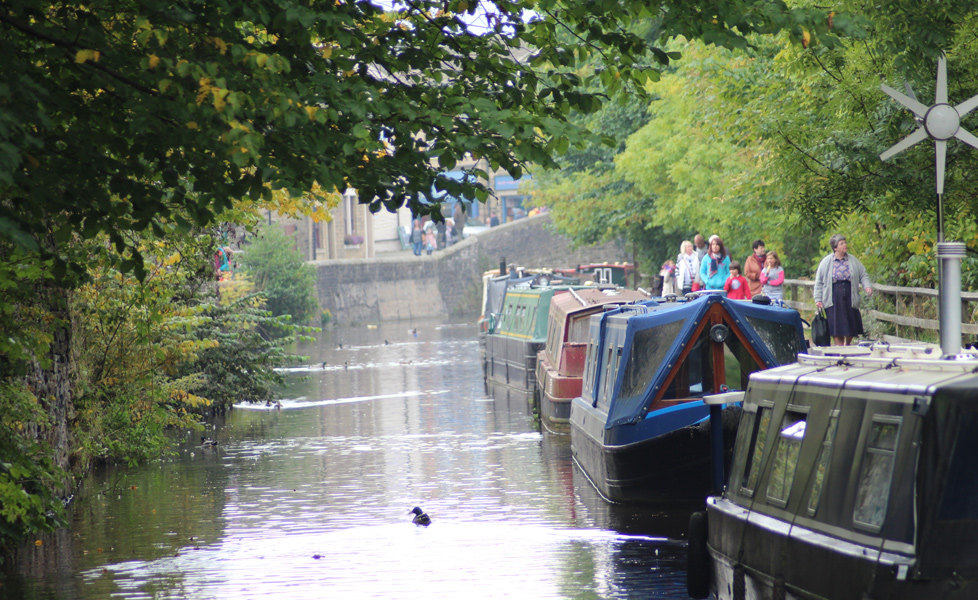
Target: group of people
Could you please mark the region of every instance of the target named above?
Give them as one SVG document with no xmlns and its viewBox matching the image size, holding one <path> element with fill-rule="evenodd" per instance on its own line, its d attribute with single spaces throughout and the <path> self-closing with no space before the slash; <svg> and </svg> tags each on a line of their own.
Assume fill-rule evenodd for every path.
<svg viewBox="0 0 978 600">
<path fill-rule="evenodd" d="M 776 251 L 767 252 L 763 240 L 756 240 L 753 244 L 753 253 L 742 263 L 732 260 L 721 238 L 715 235 L 710 237 L 708 245 L 702 235 L 697 234 L 692 242 L 683 240 L 677 260 L 667 260 L 661 271 L 663 279 L 663 294 L 678 293 L 685 294 L 699 290 L 725 290 L 728 298 L 749 300 L 762 293 L 772 299 L 781 299 L 783 295 L 784 271 Z"/>
<path fill-rule="evenodd" d="M 421 256 L 424 251 L 429 255 L 435 250 L 449 246 L 457 242 L 461 235 L 461 231 L 454 219 L 447 219 L 437 224 L 433 221 L 428 221 L 423 224 L 421 219 L 415 219 L 413 229 L 410 236 L 410 240 L 414 255 Z"/>
<path fill-rule="evenodd" d="M 743 262 L 733 261 L 719 236 L 711 236 L 708 242 L 698 233 L 692 242 L 683 240 L 676 260 L 667 260 L 660 271 L 663 281 L 663 295 L 672 293 L 684 295 L 696 290 L 724 290 L 730 299 L 749 300 L 761 294 L 773 300 L 782 300 L 785 275 L 777 252 L 767 250 L 761 239 L 753 241 L 751 254 Z M 865 268 L 857 258 L 849 254 L 845 236 L 836 233 L 830 240 L 832 253 L 823 258 L 816 271 L 814 297 L 817 310 L 825 310 L 829 326 L 829 331 L 835 345 L 849 345 L 854 337 L 864 333 L 859 307 L 861 289 L 868 295 L 872 295 L 872 285 Z"/>
</svg>

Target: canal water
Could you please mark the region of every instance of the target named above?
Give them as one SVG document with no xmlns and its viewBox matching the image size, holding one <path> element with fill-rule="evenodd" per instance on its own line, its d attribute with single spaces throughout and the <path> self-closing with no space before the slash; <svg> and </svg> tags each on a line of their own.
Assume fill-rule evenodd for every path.
<svg viewBox="0 0 978 600">
<path fill-rule="evenodd" d="M 689 512 L 614 506 L 604 502 L 571 463 L 569 436 L 541 431 L 525 395 L 505 388 L 485 388 L 477 330 L 472 324 L 418 321 L 332 328 L 298 350 L 311 359 L 291 370 L 281 406 L 240 406 L 203 433 L 219 442 L 215 449 L 201 447 L 199 432 L 184 432 L 174 459 L 133 469 L 109 469 L 87 479 L 70 509 L 71 527 L 28 545 L 0 581 L 0 599 L 291 599 L 341 598 L 420 599 L 443 598 L 597 599 L 686 598 L 684 533 Z M 409 511 L 415 506 L 423 507 L 433 521 L 429 528 L 413 525 Z"/>
</svg>

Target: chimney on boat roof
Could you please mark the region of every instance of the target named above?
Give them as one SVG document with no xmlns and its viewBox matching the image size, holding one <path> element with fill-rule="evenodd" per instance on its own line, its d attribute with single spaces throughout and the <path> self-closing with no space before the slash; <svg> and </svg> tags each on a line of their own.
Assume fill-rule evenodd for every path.
<svg viewBox="0 0 978 600">
<path fill-rule="evenodd" d="M 962 334 L 961 285 L 961 261 L 966 255 L 966 244 L 959 242 L 938 242 L 937 247 L 937 254 L 940 268 L 939 291 L 940 341 L 943 354 L 947 357 L 952 357 L 962 353 L 961 338 Z"/>
</svg>

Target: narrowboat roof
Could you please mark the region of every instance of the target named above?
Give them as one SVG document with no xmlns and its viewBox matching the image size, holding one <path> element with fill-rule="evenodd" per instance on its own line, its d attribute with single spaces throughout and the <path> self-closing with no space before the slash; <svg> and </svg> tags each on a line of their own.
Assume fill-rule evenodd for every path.
<svg viewBox="0 0 978 600">
<path fill-rule="evenodd" d="M 793 309 L 729 299 L 721 294 L 703 294 L 691 301 L 629 305 L 591 317 L 591 342 L 598 334 L 598 347 L 616 346 L 620 365 L 641 361 L 652 366 L 649 381 L 626 382 L 628 368 L 615 369 L 617 378 L 608 412 L 607 428 L 643 419 L 655 395 L 672 379 L 672 373 L 702 333 L 705 319 L 734 327 L 740 332 L 741 341 L 753 351 L 767 368 L 792 362 L 806 346 L 800 315 Z M 588 360 L 601 360 L 608 352 L 598 352 L 593 359 L 589 350 Z M 600 373 L 593 383 L 596 390 L 602 385 Z M 594 390 L 585 389 L 584 393 L 595 397 Z M 634 348 L 637 336 L 643 348 Z M 601 372 L 613 372 L 603 364 Z"/>
<path fill-rule="evenodd" d="M 799 354 L 796 363 L 775 368 L 752 375 L 752 382 L 784 383 L 788 381 L 801 381 L 810 386 L 838 389 L 843 386 L 848 390 L 867 392 L 882 392 L 904 396 L 921 395 L 932 395 L 936 386 L 944 385 L 951 379 L 978 371 L 978 357 L 967 360 L 942 360 L 940 348 L 930 344 L 915 344 L 898 347 L 883 345 L 856 347 L 852 350 L 813 347 L 811 353 Z M 842 350 L 837 355 L 833 350 Z"/>
<path fill-rule="evenodd" d="M 501 312 L 507 290 L 514 287 L 528 287 L 532 285 L 546 285 L 552 282 L 556 284 L 574 285 L 579 284 L 579 279 L 547 271 L 516 277 L 506 275 L 493 277 L 488 275 L 485 281 L 485 304 L 483 308 L 483 315 L 487 316 Z"/>
<path fill-rule="evenodd" d="M 498 320 L 490 334 L 543 342 L 546 338 L 547 326 L 551 299 L 556 295 L 566 293 L 572 286 L 543 286 L 541 287 L 517 287 L 509 289 L 503 301 L 503 306 Z"/>
<path fill-rule="evenodd" d="M 555 296 L 551 302 L 550 314 L 559 315 L 561 319 L 578 312 L 593 310 L 597 306 L 614 303 L 628 303 L 646 299 L 649 297 L 642 292 L 620 288 L 588 288 L 577 290 L 572 294 Z"/>
</svg>

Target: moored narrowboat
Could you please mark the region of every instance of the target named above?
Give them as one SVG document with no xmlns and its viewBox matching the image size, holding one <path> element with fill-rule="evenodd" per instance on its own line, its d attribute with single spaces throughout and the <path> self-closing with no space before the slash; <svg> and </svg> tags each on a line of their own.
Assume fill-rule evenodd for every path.
<svg viewBox="0 0 978 600">
<path fill-rule="evenodd" d="M 688 301 L 663 303 L 654 306 L 628 305 L 591 317 L 582 395 L 571 403 L 571 431 L 573 455 L 575 462 L 603 496 L 612 501 L 671 503 L 703 501 L 711 486 L 709 409 L 702 401 L 703 396 L 724 391 L 729 387 L 745 389 L 750 373 L 793 361 L 806 344 L 799 314 L 792 309 L 728 299 L 721 294 L 707 293 Z M 724 411 L 724 427 L 732 433 L 739 419 L 734 408 Z"/>
<path fill-rule="evenodd" d="M 569 286 L 542 286 L 538 287 L 510 287 L 506 292 L 501 312 L 493 316 L 492 325 L 485 337 L 485 372 L 487 379 L 535 393 L 536 389 L 536 366 L 537 354 L 545 344 L 550 301 L 555 295 L 567 293 Z"/>
<path fill-rule="evenodd" d="M 483 273 L 482 313 L 478 321 L 481 333 L 487 333 L 491 331 L 502 310 L 506 292 L 510 287 L 527 287 L 535 285 L 580 285 L 580 278 L 558 273 L 550 269 L 529 269 L 510 267 L 510 272 L 500 276 L 498 270 L 487 271 Z M 505 265 L 501 265 L 501 269 L 505 270 Z"/>
<path fill-rule="evenodd" d="M 538 353 L 536 379 L 539 387 L 538 392 L 541 422 L 551 430 L 565 430 L 569 424 L 570 404 L 574 397 L 580 396 L 587 347 L 589 322 L 590 316 L 617 305 L 641 301 L 649 297 L 643 292 L 617 288 L 595 289 L 580 290 L 554 296 L 550 303 L 546 346 Z"/>
<path fill-rule="evenodd" d="M 978 598 L 978 422 L 978 354 L 968 353 L 942 355 L 939 347 L 921 345 L 818 349 L 798 357 L 797 363 L 753 374 L 743 400 L 743 411 L 726 488 L 721 495 L 708 498 L 705 512 L 690 518 L 689 591 L 693 597 L 705 597 L 712 589 L 720 600 L 745 598 L 918 599 Z"/>
</svg>

